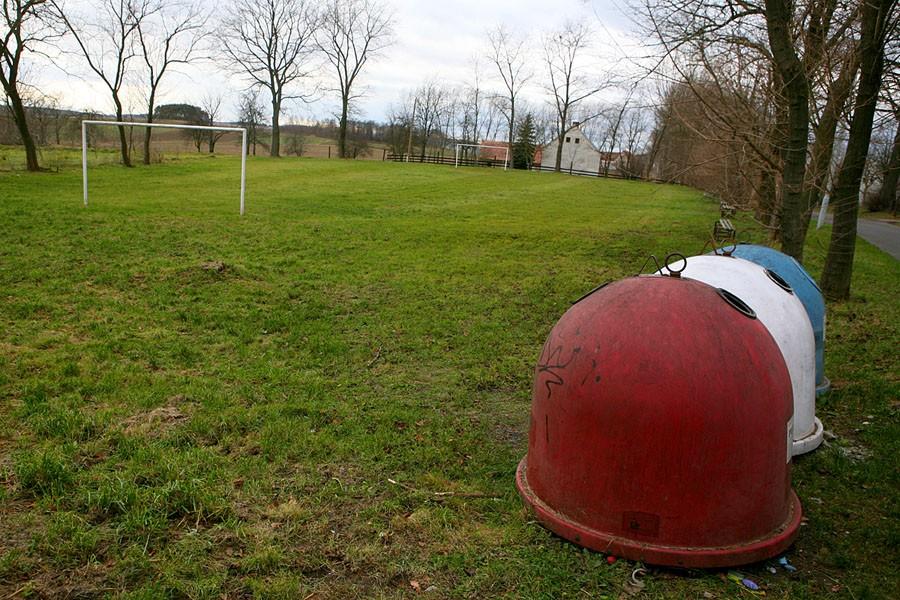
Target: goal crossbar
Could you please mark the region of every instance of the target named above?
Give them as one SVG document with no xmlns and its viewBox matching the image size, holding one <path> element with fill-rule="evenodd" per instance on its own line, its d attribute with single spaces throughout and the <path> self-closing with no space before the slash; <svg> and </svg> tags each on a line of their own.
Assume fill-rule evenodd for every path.
<svg viewBox="0 0 900 600">
<path fill-rule="evenodd" d="M 242 133 L 241 172 L 240 195 L 240 215 L 244 215 L 245 207 L 246 162 L 247 154 L 247 128 L 172 124 L 137 122 L 128 122 L 97 120 L 82 120 L 82 155 L 83 189 L 84 206 L 88 207 L 87 142 L 87 125 L 131 126 L 197 130 L 238 132 Z"/>
<path fill-rule="evenodd" d="M 509 146 L 501 146 L 478 144 L 457 143 L 455 150 L 455 168 L 458 168 L 459 164 L 459 151 L 461 147 L 487 148 L 496 149 L 501 149 L 505 150 L 504 171 L 507 170 L 509 162 Z"/>
</svg>

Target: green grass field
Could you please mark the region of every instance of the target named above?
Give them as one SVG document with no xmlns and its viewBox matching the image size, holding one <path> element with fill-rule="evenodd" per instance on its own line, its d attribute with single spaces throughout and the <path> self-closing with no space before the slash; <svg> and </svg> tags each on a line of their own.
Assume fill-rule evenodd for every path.
<svg viewBox="0 0 900 600">
<path fill-rule="evenodd" d="M 243 598 L 403 598 L 421 594 L 435 598 L 622 598 L 633 565 L 582 550 L 547 533 L 526 514 L 514 488 L 514 468 L 526 449 L 532 371 L 547 332 L 575 298 L 604 281 L 636 273 L 649 254 L 700 252 L 718 207 L 689 188 L 531 173 L 372 162 L 250 159 L 246 216 L 238 217 L 238 158 L 192 157 L 146 168 L 96 167 L 91 170 L 91 207 L 84 209 L 77 166 L 50 173 L 0 172 L 0 597 Z M 837 437 L 815 453 L 796 461 L 794 481 L 808 517 L 790 557 L 799 572 L 771 574 L 763 564 L 742 570 L 777 598 L 890 598 L 900 587 L 898 506 L 900 271 L 897 261 L 860 241 L 852 301 L 829 306 L 827 368 L 835 390 L 819 404 L 819 416 Z M 641 598 L 750 598 L 720 573 L 652 570 Z M 811 236 L 807 260 L 818 275 L 828 239 L 826 229 Z M 763 239 L 747 217 L 739 217 L 746 239 Z"/>
</svg>

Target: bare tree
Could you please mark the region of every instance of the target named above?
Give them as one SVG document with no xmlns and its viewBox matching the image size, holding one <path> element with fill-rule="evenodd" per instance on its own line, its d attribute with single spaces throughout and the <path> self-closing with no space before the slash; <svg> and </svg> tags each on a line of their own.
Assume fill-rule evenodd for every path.
<svg viewBox="0 0 900 600">
<path fill-rule="evenodd" d="M 49 6 L 45 0 L 2 0 L 2 19 L 0 19 L 0 82 L 26 154 L 26 168 L 30 171 L 39 171 L 40 167 L 35 143 L 28 126 L 28 122 L 20 88 L 24 57 L 30 52 L 38 51 L 40 46 L 57 38 L 60 34 L 51 20 Z"/>
<path fill-rule="evenodd" d="M 62 109 L 59 99 L 50 95 L 50 104 L 52 111 L 50 115 L 50 119 L 53 135 L 53 141 L 58 147 L 62 142 L 62 134 L 70 119 L 66 111 Z"/>
<path fill-rule="evenodd" d="M 157 8 L 151 0 L 99 0 L 91 3 L 91 20 L 77 20 L 65 12 L 59 0 L 51 0 L 57 16 L 75 40 L 91 71 L 97 75 L 110 92 L 115 109 L 116 120 L 123 121 L 123 107 L 122 88 L 128 73 L 128 64 L 136 56 L 135 37 L 141 22 Z M 132 166 L 125 126 L 118 126 L 122 163 L 128 167 Z"/>
<path fill-rule="evenodd" d="M 898 181 L 900 181 L 900 111 L 897 111 L 896 116 L 895 128 L 895 133 L 888 158 L 881 176 L 881 188 L 879 192 L 879 206 L 884 210 L 889 210 L 896 214 L 897 208 L 897 199 Z"/>
<path fill-rule="evenodd" d="M 568 21 L 560 30 L 545 35 L 543 42 L 544 61 L 548 74 L 548 81 L 546 87 L 556 112 L 557 120 L 556 135 L 560 140 L 570 127 L 569 123 L 572 111 L 582 102 L 601 91 L 605 86 L 592 82 L 583 71 L 584 65 L 580 64 L 579 58 L 589 46 L 591 31 L 584 23 Z M 558 143 L 554 160 L 554 168 L 557 172 L 561 170 L 563 144 Z"/>
<path fill-rule="evenodd" d="M 459 124 L 461 138 L 467 143 L 476 144 L 481 140 L 491 138 L 491 132 L 497 119 L 497 109 L 484 88 L 484 78 L 481 64 L 477 56 L 472 58 L 472 78 L 462 91 L 460 99 Z M 468 147 L 462 147 L 461 154 L 464 159 L 476 149 Z"/>
<path fill-rule="evenodd" d="M 183 135 L 191 141 L 197 152 L 200 153 L 203 145 L 207 138 L 207 132 L 204 130 L 190 129 L 184 131 Z M 197 115 L 189 124 L 207 126 L 209 125 L 209 120 L 204 110 L 201 115 Z"/>
<path fill-rule="evenodd" d="M 449 93 L 446 88 L 434 80 L 430 80 L 419 87 L 414 94 L 414 103 L 417 107 L 414 113 L 414 124 L 421 134 L 421 149 L 420 156 L 424 160 L 428 144 L 435 132 L 439 131 L 442 120 L 447 109 L 447 104 Z"/>
<path fill-rule="evenodd" d="M 839 67 L 829 70 L 835 74 L 834 79 L 826 84 L 825 100 L 814 119 L 813 129 L 814 141 L 810 147 L 803 203 L 805 208 L 804 221 L 808 221 L 814 208 L 827 191 L 832 170 L 837 129 L 847 110 L 847 105 L 853 91 L 859 67 L 859 53 L 852 48 L 845 50 Z"/>
<path fill-rule="evenodd" d="M 101 142 L 106 142 L 108 130 L 96 127 L 87 129 L 86 134 L 86 140 L 88 148 L 98 148 Z M 85 107 L 79 112 L 81 118 L 91 120 L 97 120 L 104 116 L 92 107 Z M 81 138 L 80 124 L 76 120 L 73 124 L 73 141 L 77 140 L 80 144 Z"/>
<path fill-rule="evenodd" d="M 782 186 L 781 236 L 783 251 L 799 260 L 803 258 L 803 248 L 808 222 L 805 218 L 803 188 L 806 175 L 807 149 L 809 138 L 809 76 L 799 56 L 799 43 L 791 26 L 793 21 L 793 0 L 765 0 L 765 19 L 772 59 L 786 109 L 783 121 L 784 143 L 781 154 L 783 163 L 781 172 Z"/>
<path fill-rule="evenodd" d="M 504 120 L 496 96 L 491 95 L 485 88 L 480 67 L 476 65 L 472 80 L 465 88 L 460 99 L 459 118 L 462 139 L 474 144 L 483 141 L 496 139 Z M 474 148 L 463 148 L 463 156 L 468 156 L 469 152 L 474 152 Z"/>
<path fill-rule="evenodd" d="M 687 3 L 676 0 L 645 0 L 643 20 L 651 25 L 647 31 L 659 40 L 664 55 L 659 62 L 674 66 L 680 80 L 705 93 L 696 95 L 707 113 L 716 116 L 716 121 L 751 153 L 763 179 L 772 179 L 761 188 L 760 198 L 767 198 L 771 205 L 772 223 L 786 253 L 802 260 L 811 204 L 819 197 L 809 189 L 820 185 L 827 170 L 834 141 L 829 141 L 829 128 L 838 121 L 832 117 L 842 111 L 841 92 L 846 89 L 839 71 L 846 66 L 852 83 L 854 66 L 842 60 L 852 43 L 860 0 L 754 0 L 699 0 Z M 762 106 L 772 125 L 764 128 L 755 126 L 758 105 Z M 724 97 L 728 108 L 744 103 L 749 111 L 723 111 L 719 100 Z M 808 154 L 811 131 L 816 137 L 812 158 Z M 758 178 L 753 173 L 744 173 L 747 182 Z M 722 90 L 710 97 L 709 90 Z"/>
<path fill-rule="evenodd" d="M 28 105 L 26 111 L 29 121 L 29 129 L 32 133 L 36 145 L 43 146 L 49 144 L 50 134 L 50 128 L 60 111 L 59 99 L 54 96 L 44 94 L 30 88 L 23 97 L 23 102 Z"/>
<path fill-rule="evenodd" d="M 535 131 L 535 141 L 538 146 L 547 144 L 553 141 L 555 135 L 556 125 L 556 119 L 555 110 L 545 104 L 530 112 L 533 116 Z"/>
<path fill-rule="evenodd" d="M 354 90 L 354 85 L 366 63 L 390 45 L 393 40 L 393 17 L 381 0 L 329 0 L 323 15 L 323 24 L 318 40 L 319 46 L 331 65 L 337 78 L 336 92 L 340 95 L 340 111 L 338 133 L 338 149 L 340 157 L 347 158 L 347 125 L 352 103 L 362 94 Z"/>
<path fill-rule="evenodd" d="M 505 89 L 505 94 L 498 105 L 506 118 L 508 129 L 508 144 L 511 149 L 514 141 L 516 118 L 516 103 L 522 89 L 533 76 L 528 64 L 527 48 L 525 39 L 514 35 L 501 25 L 487 33 L 490 47 L 489 59 L 496 69 Z"/>
<path fill-rule="evenodd" d="M 657 175 L 657 161 L 662 145 L 662 141 L 666 136 L 667 130 L 672 120 L 673 107 L 666 103 L 665 99 L 668 94 L 668 90 L 665 85 L 661 85 L 658 81 L 652 93 L 653 115 L 654 125 L 649 136 L 649 145 L 645 159 L 643 176 L 646 180 Z"/>
<path fill-rule="evenodd" d="M 205 125 L 210 126 L 215 126 L 220 114 L 223 96 L 220 92 L 216 94 L 206 94 L 203 98 L 201 104 L 202 111 L 207 119 Z M 226 134 L 226 131 L 205 130 L 200 132 L 204 135 L 207 144 L 209 154 L 215 153 L 215 146 L 218 140 Z"/>
<path fill-rule="evenodd" d="M 897 197 L 898 193 L 898 182 L 900 182 L 900 41 L 894 37 L 887 46 L 885 50 L 885 79 L 883 85 L 883 95 L 888 107 L 887 111 L 892 119 L 895 130 L 894 137 L 882 175 L 882 183 L 878 203 L 882 210 L 891 210 L 896 216 L 898 207 Z"/>
<path fill-rule="evenodd" d="M 500 135 L 501 130 L 505 123 L 505 117 L 495 98 L 491 98 L 485 105 L 483 115 L 480 122 L 483 124 L 481 139 L 496 140 Z"/>
<path fill-rule="evenodd" d="M 412 136 L 412 120 L 411 111 L 412 107 L 409 103 L 409 98 L 399 106 L 393 105 L 389 108 L 388 115 L 388 142 L 391 148 L 391 154 L 400 155 L 405 153 Z"/>
<path fill-rule="evenodd" d="M 269 153 L 275 157 L 280 155 L 280 118 L 283 102 L 292 99 L 308 100 L 312 95 L 296 90 L 297 84 L 313 75 L 316 69 L 313 60 L 314 40 L 320 22 L 312 0 L 234 0 L 229 10 L 230 16 L 223 21 L 222 40 L 225 54 L 234 70 L 248 77 L 252 85 L 264 87 L 271 94 L 272 118 L 272 140 Z"/>
<path fill-rule="evenodd" d="M 238 106 L 239 114 L 239 124 L 247 129 L 248 142 L 252 148 L 252 154 L 256 156 L 256 148 L 259 138 L 259 128 L 263 123 L 265 119 L 265 110 L 259 99 L 259 90 L 256 88 L 252 88 L 243 93 L 240 98 Z"/>
<path fill-rule="evenodd" d="M 699 187 L 732 204 L 745 207 L 755 204 L 758 220 L 776 236 L 780 226 L 780 176 L 782 165 L 779 149 L 784 146 L 781 128 L 774 124 L 781 98 L 776 89 L 762 12 L 758 5 L 732 6 L 732 0 L 702 0 L 689 4 L 665 0 L 646 4 L 644 18 L 650 25 L 648 33 L 658 39 L 665 55 L 655 73 L 661 78 L 655 128 L 651 143 L 647 168 L 665 179 Z"/>
<path fill-rule="evenodd" d="M 647 134 L 648 126 L 646 110 L 639 106 L 635 106 L 628 111 L 625 119 L 622 143 L 620 145 L 621 156 L 620 165 L 621 170 L 626 177 L 635 178 L 639 177 L 646 171 L 645 158 L 643 151 L 647 143 Z"/>
<path fill-rule="evenodd" d="M 823 292 L 828 298 L 843 299 L 849 298 L 855 249 L 860 187 L 868 153 L 876 107 L 884 74 L 886 41 L 897 35 L 900 15 L 896 0 L 866 0 L 861 7 L 861 28 L 858 48 L 860 65 L 858 83 L 846 152 L 833 192 L 834 219 L 829 247 L 821 282 Z"/>
<path fill-rule="evenodd" d="M 612 162 L 615 149 L 620 147 L 621 137 L 625 120 L 631 101 L 631 94 L 620 104 L 610 106 L 597 112 L 604 125 L 597 145 L 601 153 L 598 169 L 598 175 L 608 176 Z"/>
<path fill-rule="evenodd" d="M 446 89 L 442 122 L 439 126 L 442 131 L 441 156 L 443 157 L 445 152 L 458 137 L 458 120 L 459 112 L 462 106 L 461 93 L 459 88 L 454 87 Z"/>
<path fill-rule="evenodd" d="M 202 37 L 201 33 L 207 18 L 198 4 L 160 3 L 160 9 L 148 18 L 143 19 L 137 23 L 137 32 L 143 59 L 147 68 L 146 73 L 147 123 L 153 123 L 156 97 L 163 78 L 172 66 L 189 63 L 195 58 L 197 48 Z M 146 127 L 143 144 L 143 164 L 150 165 L 150 147 L 152 128 Z"/>
</svg>

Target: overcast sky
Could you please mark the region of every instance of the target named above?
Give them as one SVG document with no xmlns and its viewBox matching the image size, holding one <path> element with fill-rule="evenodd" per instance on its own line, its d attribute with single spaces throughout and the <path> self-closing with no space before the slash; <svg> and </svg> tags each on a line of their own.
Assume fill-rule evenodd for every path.
<svg viewBox="0 0 900 600">
<path fill-rule="evenodd" d="M 385 0 L 394 11 L 396 40 L 375 62 L 367 64 L 360 83 L 366 88 L 366 96 L 358 102 L 358 118 L 385 120 L 391 104 L 396 104 L 405 93 L 429 78 L 452 84 L 465 84 L 471 77 L 473 56 L 485 55 L 486 30 L 501 23 L 530 37 L 533 42 L 537 75 L 542 75 L 537 55 L 541 33 L 564 23 L 567 19 L 584 21 L 594 29 L 593 46 L 584 68 L 598 75 L 605 70 L 624 75 L 630 68 L 628 58 L 640 53 L 639 44 L 631 33 L 633 29 L 624 0 L 446 0 L 442 2 L 427 0 Z M 31 77 L 44 92 L 59 97 L 62 105 L 76 109 L 93 107 L 110 113 L 113 104 L 108 94 L 75 53 L 58 57 L 53 64 L 43 62 L 34 64 Z M 206 93 L 225 91 L 226 119 L 236 119 L 235 101 L 248 82 L 211 62 L 183 67 L 164 82 L 158 104 L 182 102 L 197 104 Z M 285 116 L 302 119 L 325 118 L 333 114 L 337 103 L 325 96 L 311 104 L 291 103 L 284 108 Z M 536 83 L 526 92 L 530 102 L 539 104 L 545 97 Z M 71 0 L 66 4 L 77 11 L 85 11 L 91 0 Z M 129 94 L 135 112 L 141 111 L 138 93 L 132 90 Z M 227 0 L 206 0 L 210 9 L 227 5 Z M 495 75 L 485 64 L 484 73 L 489 76 Z M 222 18 L 220 10 L 212 18 Z M 132 66 L 140 67 L 139 59 Z"/>
</svg>

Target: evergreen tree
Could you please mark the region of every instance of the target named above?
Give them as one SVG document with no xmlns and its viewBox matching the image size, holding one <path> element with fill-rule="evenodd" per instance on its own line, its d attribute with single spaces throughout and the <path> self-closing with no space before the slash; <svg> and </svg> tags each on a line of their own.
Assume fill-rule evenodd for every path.
<svg viewBox="0 0 900 600">
<path fill-rule="evenodd" d="M 518 169 L 530 169 L 533 164 L 536 147 L 536 131 L 532 115 L 528 112 L 520 122 L 516 134 L 516 140 L 514 143 L 512 151 L 512 167 Z"/>
</svg>

